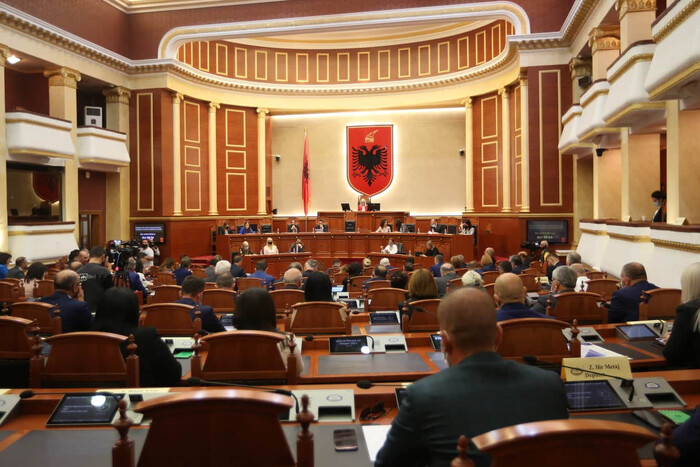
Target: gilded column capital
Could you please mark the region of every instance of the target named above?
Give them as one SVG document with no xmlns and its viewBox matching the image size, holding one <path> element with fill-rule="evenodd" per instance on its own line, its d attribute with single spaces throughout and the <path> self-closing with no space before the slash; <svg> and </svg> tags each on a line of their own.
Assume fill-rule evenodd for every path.
<svg viewBox="0 0 700 467">
<path fill-rule="evenodd" d="M 103 94 L 106 98 L 106 103 L 116 103 L 129 104 L 130 99 L 131 95 L 131 91 L 123 87 L 119 86 L 108 88 L 103 90 Z"/>
<path fill-rule="evenodd" d="M 211 113 L 215 113 L 217 109 L 221 108 L 220 107 L 220 104 L 215 102 L 211 102 L 208 104 L 209 108 L 209 112 Z"/>
<path fill-rule="evenodd" d="M 619 13 L 619 20 L 621 21 L 626 14 L 635 12 L 652 11 L 656 11 L 656 0 L 616 0 L 615 4 L 615 8 Z"/>
<path fill-rule="evenodd" d="M 178 92 L 172 92 L 171 95 L 173 99 L 173 103 L 175 104 L 179 104 L 184 98 L 184 95 Z"/>
<path fill-rule="evenodd" d="M 265 115 L 269 114 L 269 109 L 263 108 L 257 108 L 256 111 L 258 115 L 258 118 L 264 118 L 265 116 Z"/>
<path fill-rule="evenodd" d="M 594 54 L 598 51 L 607 50 L 619 50 L 620 46 L 620 32 L 619 25 L 612 25 L 608 26 L 600 26 L 592 29 L 589 34 L 588 44 L 591 48 L 592 54 Z"/>
<path fill-rule="evenodd" d="M 519 74 L 518 79 L 520 86 L 527 86 L 528 84 L 527 70 L 525 69 L 521 69 Z"/>
<path fill-rule="evenodd" d="M 569 62 L 569 68 L 571 75 L 572 79 L 581 77 L 586 76 L 590 76 L 592 73 L 592 61 L 591 57 L 573 57 Z"/>
<path fill-rule="evenodd" d="M 498 91 L 498 93 L 503 99 L 508 100 L 510 96 L 509 95 L 508 90 L 505 86 L 504 88 L 500 88 Z"/>
<path fill-rule="evenodd" d="M 462 100 L 461 103 L 466 109 L 471 109 L 473 104 L 473 100 L 471 97 L 467 97 Z"/>
<path fill-rule="evenodd" d="M 10 48 L 2 44 L 0 44 L 0 66 L 4 67 L 6 63 L 7 58 L 9 58 L 12 54 Z"/>
<path fill-rule="evenodd" d="M 63 86 L 77 89 L 77 84 L 81 79 L 81 75 L 79 71 L 65 67 L 56 67 L 44 71 L 44 75 L 49 81 L 49 86 Z"/>
</svg>

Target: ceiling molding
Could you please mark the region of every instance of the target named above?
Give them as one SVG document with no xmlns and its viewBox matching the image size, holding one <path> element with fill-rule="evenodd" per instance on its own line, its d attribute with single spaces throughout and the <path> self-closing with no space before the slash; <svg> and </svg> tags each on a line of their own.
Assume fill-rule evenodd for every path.
<svg viewBox="0 0 700 467">
<path fill-rule="evenodd" d="M 189 9 L 193 9 L 217 7 L 236 6 L 248 4 L 256 4 L 281 2 L 290 0 L 103 0 L 104 2 L 125 13 L 130 14 L 159 12 Z"/>
</svg>

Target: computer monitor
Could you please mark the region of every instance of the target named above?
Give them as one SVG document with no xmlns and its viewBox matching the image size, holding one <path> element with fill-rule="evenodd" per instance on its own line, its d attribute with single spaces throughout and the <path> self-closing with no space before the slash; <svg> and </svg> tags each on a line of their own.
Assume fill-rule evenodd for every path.
<svg viewBox="0 0 700 467">
<path fill-rule="evenodd" d="M 408 233 L 415 233 L 415 224 L 411 224 L 405 223 L 403 225 Z"/>
<path fill-rule="evenodd" d="M 345 223 L 345 232 L 355 232 L 356 230 L 356 221 L 352 220 L 346 220 Z"/>
<path fill-rule="evenodd" d="M 261 227 L 261 233 L 272 233 L 272 224 L 262 224 Z"/>
<path fill-rule="evenodd" d="M 380 211 L 380 203 L 369 203 L 368 206 L 368 210 L 371 211 Z"/>
<path fill-rule="evenodd" d="M 250 226 L 250 227 L 253 231 L 257 231 L 258 229 L 258 225 L 256 224 L 251 223 Z"/>
<path fill-rule="evenodd" d="M 349 203 L 341 203 L 341 207 L 342 211 L 347 212 L 351 211 L 351 209 Z"/>
<path fill-rule="evenodd" d="M 444 224 L 437 224 L 437 228 L 436 229 L 437 233 L 442 234 L 444 234 L 446 231 L 447 226 Z"/>
<path fill-rule="evenodd" d="M 447 233 L 450 234 L 456 234 L 457 232 L 457 226 L 455 225 L 448 225 L 447 228 Z"/>
</svg>

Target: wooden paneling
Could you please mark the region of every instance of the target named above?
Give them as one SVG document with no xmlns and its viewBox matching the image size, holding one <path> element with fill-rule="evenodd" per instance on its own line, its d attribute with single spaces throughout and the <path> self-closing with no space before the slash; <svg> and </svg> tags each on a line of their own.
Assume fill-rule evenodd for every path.
<svg viewBox="0 0 700 467">
<path fill-rule="evenodd" d="M 510 126 L 511 160 L 511 204 L 513 211 L 519 211 L 522 206 L 522 155 L 521 108 L 521 87 L 518 85 L 512 89 L 511 97 L 509 103 L 510 109 L 509 116 Z"/>
<path fill-rule="evenodd" d="M 257 188 L 258 184 L 257 175 L 258 171 L 257 162 L 257 116 L 254 110 L 245 108 L 222 105 L 217 111 L 217 197 L 218 210 L 219 214 L 244 215 L 257 213 Z"/>
<path fill-rule="evenodd" d="M 208 179 L 209 167 L 208 142 L 208 107 L 206 103 L 186 97 L 181 104 L 181 136 L 180 140 L 181 154 L 181 204 L 184 215 L 207 215 L 209 207 L 209 183 Z"/>
<path fill-rule="evenodd" d="M 48 79 L 44 77 L 41 73 L 21 73 L 5 67 L 5 108 L 7 112 L 23 109 L 45 115 L 49 115 L 49 92 Z"/>
<path fill-rule="evenodd" d="M 155 144 L 156 96 L 154 92 L 137 92 L 134 97 L 135 103 L 130 108 L 133 117 L 131 119 L 132 133 L 131 143 L 132 147 L 131 156 L 131 178 L 136 181 L 135 192 L 135 203 L 132 201 L 132 211 L 139 213 L 146 212 L 152 215 L 155 211 L 155 161 L 156 157 Z"/>
<path fill-rule="evenodd" d="M 180 48 L 176 58 L 200 70 L 234 78 L 262 82 L 299 84 L 376 82 L 380 81 L 410 79 L 452 73 L 486 63 L 501 53 L 506 46 L 506 32 L 513 30 L 504 20 L 497 20 L 468 32 L 435 40 L 390 46 L 355 48 L 343 50 L 332 49 L 302 50 L 260 47 L 223 41 L 185 43 Z M 208 52 L 209 56 L 205 59 L 199 54 Z"/>
<path fill-rule="evenodd" d="M 485 212 L 499 212 L 502 205 L 502 166 L 503 162 L 502 149 L 501 97 L 496 93 L 474 98 L 473 111 L 473 121 L 474 181 L 475 205 L 478 210 Z"/>
<path fill-rule="evenodd" d="M 568 69 L 565 65 L 556 67 L 537 67 L 529 68 L 527 73 L 529 94 L 529 133 L 530 191 L 530 206 L 532 212 L 558 212 L 569 213 L 573 211 L 573 158 L 560 156 L 558 149 L 558 136 L 561 132 L 561 116 L 566 110 L 567 103 L 571 101 L 571 80 L 567 78 Z"/>
</svg>

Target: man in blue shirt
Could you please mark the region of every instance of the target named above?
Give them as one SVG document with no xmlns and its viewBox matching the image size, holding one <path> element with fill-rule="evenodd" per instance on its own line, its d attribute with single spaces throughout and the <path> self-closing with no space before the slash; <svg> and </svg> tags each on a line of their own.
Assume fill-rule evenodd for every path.
<svg viewBox="0 0 700 467">
<path fill-rule="evenodd" d="M 184 279 L 180 294 L 182 298 L 174 303 L 189 305 L 192 307 L 190 314 L 193 321 L 195 318 L 196 305 L 199 305 L 200 317 L 202 324 L 202 328 L 209 333 L 224 332 L 225 328 L 219 320 L 211 307 L 201 304 L 202 297 L 205 286 L 204 279 L 191 275 Z"/>
<path fill-rule="evenodd" d="M 182 285 L 185 278 L 191 275 L 193 273 L 190 269 L 191 263 L 191 259 L 187 256 L 182 256 L 180 259 L 180 267 L 173 272 L 175 276 L 177 285 Z"/>
<path fill-rule="evenodd" d="M 429 269 L 435 278 L 437 278 L 441 277 L 441 273 L 440 269 L 443 263 L 443 258 L 444 258 L 442 254 L 437 254 L 434 258 L 435 264 L 431 266 L 430 267 Z"/>
<path fill-rule="evenodd" d="M 262 286 L 267 289 L 271 288 L 274 281 L 274 277 L 266 273 L 268 266 L 266 260 L 261 260 L 256 262 L 256 269 L 255 273 L 251 274 L 249 277 L 262 279 Z"/>
<path fill-rule="evenodd" d="M 647 281 L 646 272 L 644 266 L 640 263 L 632 262 L 624 265 L 620 275 L 622 289 L 613 293 L 608 312 L 608 323 L 620 323 L 630 321 L 635 321 L 639 319 L 639 305 L 641 298 L 642 292 L 658 288 L 657 286 Z"/>
<path fill-rule="evenodd" d="M 496 279 L 494 287 L 494 301 L 499 308 L 496 312 L 497 317 L 497 321 L 503 321 L 511 319 L 528 318 L 554 318 L 530 309 L 524 303 L 526 294 L 526 290 L 520 277 L 512 273 L 503 273 Z"/>
</svg>

